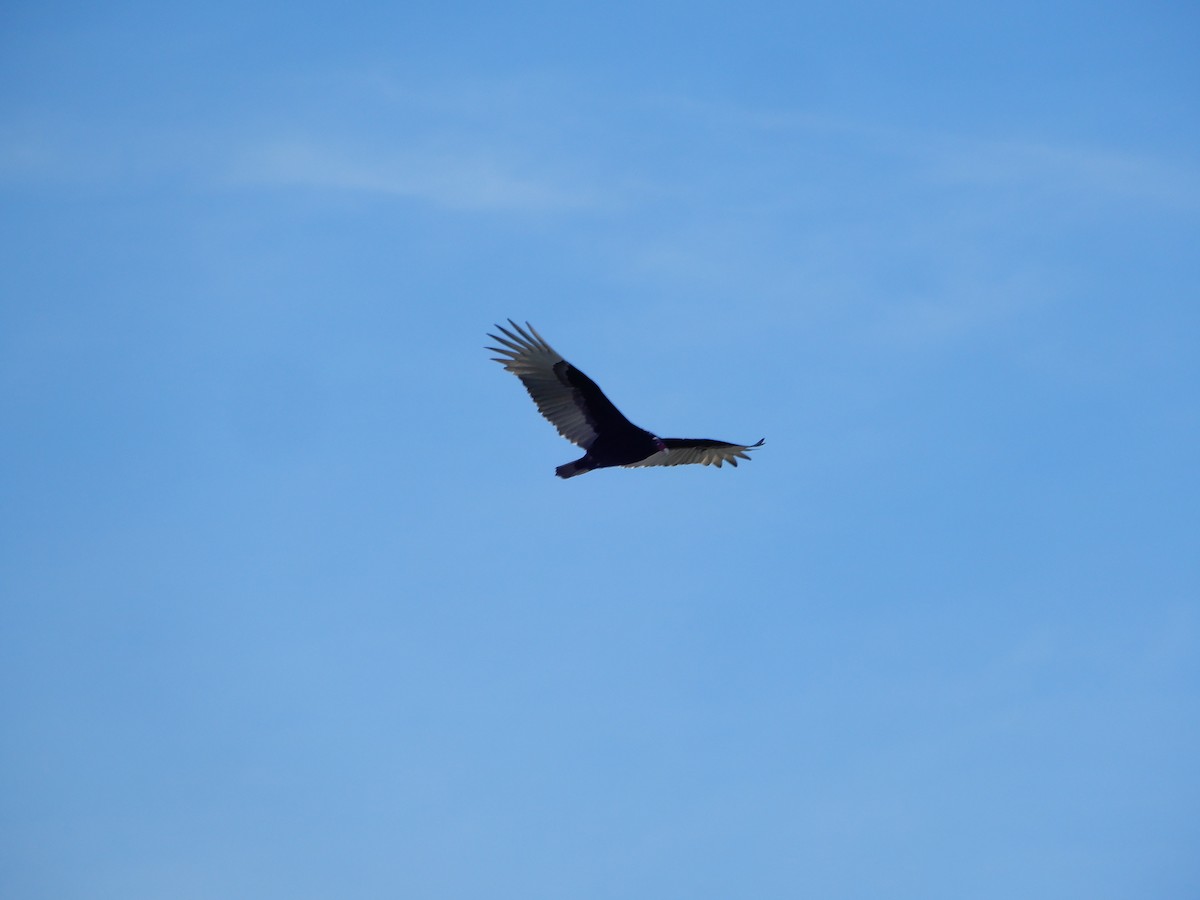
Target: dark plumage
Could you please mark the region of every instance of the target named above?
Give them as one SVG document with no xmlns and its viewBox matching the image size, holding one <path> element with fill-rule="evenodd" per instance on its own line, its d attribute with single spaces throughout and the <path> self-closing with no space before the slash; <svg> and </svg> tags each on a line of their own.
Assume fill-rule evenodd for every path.
<svg viewBox="0 0 1200 900">
<path fill-rule="evenodd" d="M 762 445 L 763 439 L 749 446 L 707 439 L 661 438 L 632 424 L 607 398 L 592 380 L 565 360 L 528 324 L 523 328 L 510 319 L 511 330 L 497 325 L 500 335 L 487 335 L 503 346 L 485 348 L 502 355 L 494 359 L 519 378 L 542 414 L 564 438 L 584 448 L 586 453 L 579 459 L 556 468 L 556 474 L 565 479 L 596 469 L 615 466 L 633 467 L 696 464 L 721 466 L 725 461 L 736 468 L 738 459 L 750 459 L 748 452 Z"/>
</svg>

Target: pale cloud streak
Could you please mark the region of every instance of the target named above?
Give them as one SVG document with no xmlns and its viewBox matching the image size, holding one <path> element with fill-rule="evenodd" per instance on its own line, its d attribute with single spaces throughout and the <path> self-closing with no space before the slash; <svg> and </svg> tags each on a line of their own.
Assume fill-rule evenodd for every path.
<svg viewBox="0 0 1200 900">
<path fill-rule="evenodd" d="M 635 293 L 649 286 L 668 307 L 685 294 L 690 308 L 720 312 L 736 297 L 745 320 L 842 320 L 866 341 L 910 348 L 952 343 L 1000 325 L 1052 300 L 1072 276 L 1063 242 L 1074 240 L 1083 256 L 1098 220 L 1115 221 L 1132 209 L 1200 210 L 1200 175 L 1186 164 L 1099 147 L 1072 146 L 1038 138 L 1001 140 L 809 114 L 801 110 L 757 110 L 661 96 L 628 97 L 618 104 L 577 87 L 531 83 L 418 89 L 382 75 L 305 85 L 321 102 L 312 108 L 285 104 L 275 121 L 258 115 L 212 128 L 148 128 L 119 146 L 72 131 L 6 129 L 0 140 L 0 178 L 121 182 L 167 175 L 252 190 L 268 188 L 358 195 L 465 215 L 607 218 L 606 227 L 562 238 L 586 243 L 614 280 Z M 652 124 L 655 140 L 641 142 Z"/>
<path fill-rule="evenodd" d="M 1092 202 L 1131 202 L 1170 208 L 1200 209 L 1200 172 L 1194 164 L 1098 145 L 1076 143 L 1033 134 L 999 138 L 895 125 L 852 118 L 808 113 L 802 110 L 741 108 L 680 97 L 658 96 L 650 102 L 665 114 L 712 132 L 770 135 L 774 141 L 801 146 L 839 145 L 854 153 L 897 161 L 912 175 L 928 182 L 1010 190 L 1044 190 L 1057 196 L 1076 195 Z"/>
<path fill-rule="evenodd" d="M 1058 196 L 1073 195 L 1091 202 L 1124 201 L 1159 207 L 1200 210 L 1200 174 L 1193 170 L 1154 159 L 1097 148 L 1032 141 L 960 140 L 939 140 L 926 149 L 926 168 L 931 178 L 944 182 L 1000 189 L 1026 189 Z"/>
<path fill-rule="evenodd" d="M 245 183 L 364 193 L 420 202 L 455 211 L 551 214 L 595 210 L 605 205 L 602 197 L 597 191 L 540 173 L 532 174 L 525 168 L 482 150 L 477 151 L 392 148 L 384 152 L 338 147 L 307 139 L 268 142 L 246 153 L 234 167 L 233 181 Z"/>
</svg>

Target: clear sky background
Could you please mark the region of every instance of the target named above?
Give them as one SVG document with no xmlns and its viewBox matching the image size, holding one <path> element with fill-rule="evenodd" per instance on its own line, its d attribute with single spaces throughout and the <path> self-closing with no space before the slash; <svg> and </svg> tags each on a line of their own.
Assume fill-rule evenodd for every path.
<svg viewBox="0 0 1200 900">
<path fill-rule="evenodd" d="M 1193 3 L 1016 3 L 6 3 L 0 13 L 0 591 L 0 893 L 9 898 L 574 898 L 823 898 L 1196 898 L 1200 892 L 1200 14 Z M 576 456 L 483 348 L 493 321 L 529 320 L 637 423 L 660 434 L 768 442 L 741 467 L 603 471 L 563 483 L 552 469 Z"/>
</svg>

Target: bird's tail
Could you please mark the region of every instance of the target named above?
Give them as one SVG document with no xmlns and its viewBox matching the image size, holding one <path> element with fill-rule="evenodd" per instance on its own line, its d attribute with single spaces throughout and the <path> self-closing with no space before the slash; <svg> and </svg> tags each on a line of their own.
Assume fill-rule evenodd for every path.
<svg viewBox="0 0 1200 900">
<path fill-rule="evenodd" d="M 556 470 L 556 475 L 561 478 L 566 479 L 591 471 L 592 467 L 586 464 L 586 455 L 585 457 L 557 467 Z"/>
</svg>

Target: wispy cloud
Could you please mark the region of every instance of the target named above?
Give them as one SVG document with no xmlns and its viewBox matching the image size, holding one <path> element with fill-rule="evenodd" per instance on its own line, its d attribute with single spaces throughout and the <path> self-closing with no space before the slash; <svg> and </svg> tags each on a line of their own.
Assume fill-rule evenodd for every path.
<svg viewBox="0 0 1200 900">
<path fill-rule="evenodd" d="M 111 122 L 100 114 L 72 118 L 49 112 L 0 120 L 0 182 L 41 185 L 81 184 L 120 188 L 150 179 L 182 179 L 193 183 L 274 186 L 360 193 L 416 202 L 454 211 L 559 214 L 613 208 L 616 195 L 570 129 L 561 124 L 565 109 L 533 92 L 525 95 L 499 85 L 494 93 L 412 88 L 388 79 L 350 80 L 331 78 L 304 85 L 309 103 L 279 102 L 279 110 L 243 109 L 214 120 L 156 119 Z"/>
<path fill-rule="evenodd" d="M 741 107 L 698 101 L 693 98 L 658 96 L 649 101 L 667 115 L 694 122 L 713 132 L 772 134 L 783 143 L 834 143 L 855 153 L 901 161 L 929 181 L 1005 189 L 1043 189 L 1061 196 L 1073 194 L 1099 201 L 1128 201 L 1168 207 L 1200 208 L 1200 171 L 1192 164 L 1106 146 L 1057 140 L 1035 134 L 998 138 L 935 129 L 907 128 L 875 121 L 810 113 L 803 110 Z"/>
<path fill-rule="evenodd" d="M 994 141 L 943 138 L 926 142 L 922 151 L 929 175 L 942 182 L 993 188 L 1034 190 L 1060 197 L 1070 195 L 1089 198 L 1090 202 L 1127 201 L 1169 208 L 1200 209 L 1200 172 L 1156 159 L 1101 148 L 1016 140 Z"/>
<path fill-rule="evenodd" d="M 736 302 L 741 320 L 755 315 L 777 324 L 784 308 L 798 321 L 834 323 L 871 345 L 910 351 L 950 345 L 1027 326 L 1047 307 L 1079 290 L 1097 290 L 1096 255 L 1128 252 L 1127 224 L 1131 216 L 1193 215 L 1200 210 L 1200 172 L 1185 159 L 1096 144 L 1059 142 L 1045 135 L 1005 139 L 807 114 L 801 110 L 759 110 L 660 96 L 651 100 L 684 165 L 638 173 L 656 192 L 645 196 L 624 259 L 631 281 L 656 280 L 658 293 L 687 292 L 689 307 L 717 313 Z"/>
<path fill-rule="evenodd" d="M 318 189 L 367 193 L 428 203 L 451 210 L 557 213 L 595 209 L 605 205 L 600 192 L 521 166 L 483 151 L 393 148 L 383 152 L 325 145 L 315 140 L 299 139 L 264 143 L 245 154 L 235 166 L 234 177 L 237 181 Z"/>
</svg>

